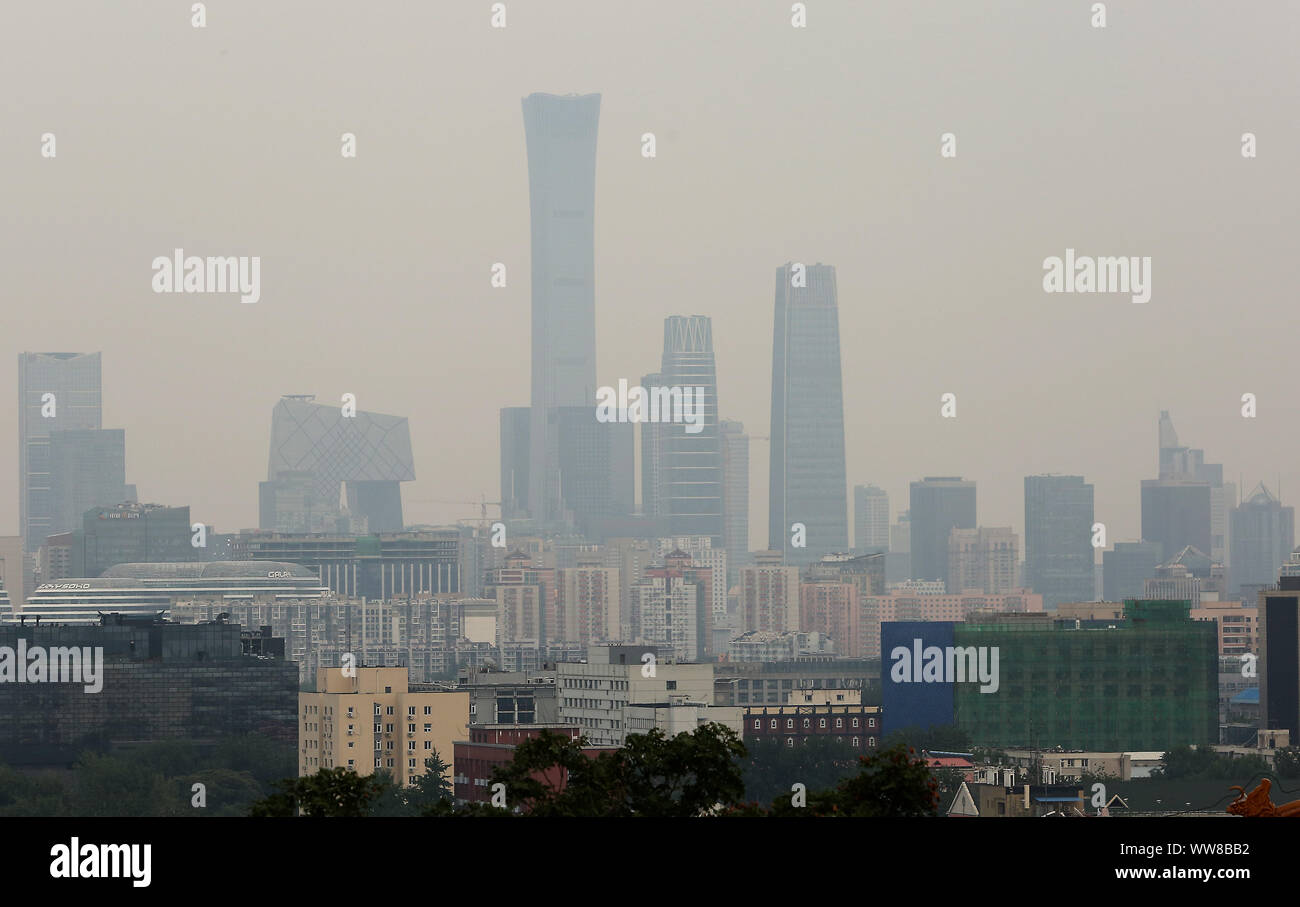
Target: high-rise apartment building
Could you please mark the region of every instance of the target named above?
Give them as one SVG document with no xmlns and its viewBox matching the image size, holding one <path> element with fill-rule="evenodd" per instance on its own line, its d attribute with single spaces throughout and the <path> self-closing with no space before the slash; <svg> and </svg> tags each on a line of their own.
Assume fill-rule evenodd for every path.
<svg viewBox="0 0 1300 907">
<path fill-rule="evenodd" d="M 565 641 L 586 644 L 614 641 L 620 638 L 622 624 L 620 610 L 621 586 L 618 568 L 603 566 L 600 554 L 579 555 L 577 566 L 560 568 L 557 572 L 556 588 L 558 597 L 557 612 L 562 622 L 562 637 Z"/>
<path fill-rule="evenodd" d="M 784 551 L 787 564 L 809 564 L 824 554 L 848 551 L 847 482 L 845 460 L 843 402 L 836 280 L 834 266 L 788 263 L 777 269 L 772 381 L 772 411 L 770 427 L 769 548 Z"/>
<path fill-rule="evenodd" d="M 799 630 L 799 568 L 782 564 L 782 553 L 778 551 L 756 553 L 754 563 L 741 568 L 739 572 L 739 604 L 742 626 L 745 631 L 782 632 Z"/>
<path fill-rule="evenodd" d="M 949 592 L 955 593 L 971 590 L 993 593 L 1007 592 L 1019 587 L 1017 576 L 1019 561 L 1018 538 L 1010 527 L 981 527 L 976 529 L 952 529 L 949 540 L 949 564 L 946 586 Z"/>
<path fill-rule="evenodd" d="M 852 582 L 828 579 L 800 582 L 800 630 L 824 634 L 833 640 L 836 652 L 842 657 L 857 658 L 864 657 L 865 645 L 862 610 L 857 585 Z"/>
<path fill-rule="evenodd" d="M 886 491 L 874 485 L 859 485 L 854 487 L 854 549 L 861 554 L 889 551 L 890 545 L 889 499 Z"/>
</svg>

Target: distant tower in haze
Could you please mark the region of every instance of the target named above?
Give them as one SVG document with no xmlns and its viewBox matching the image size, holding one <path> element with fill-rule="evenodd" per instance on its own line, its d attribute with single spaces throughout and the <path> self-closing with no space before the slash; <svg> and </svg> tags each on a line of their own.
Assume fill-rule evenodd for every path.
<svg viewBox="0 0 1300 907">
<path fill-rule="evenodd" d="M 888 551 L 890 546 L 889 498 L 885 490 L 874 485 L 859 485 L 854 487 L 854 548 L 860 554 Z"/>
<path fill-rule="evenodd" d="M 769 549 L 784 551 L 786 564 L 810 564 L 825 554 L 848 551 L 848 528 L 843 406 L 836 278 L 834 266 L 788 263 L 776 269 L 776 279 L 770 436 Z M 805 547 L 793 547 L 792 525 L 799 522 L 805 529 Z"/>
<path fill-rule="evenodd" d="M 703 401 L 697 401 L 699 424 L 692 426 L 683 422 L 659 423 L 662 448 L 662 495 L 666 500 L 670 534 L 674 536 L 709 536 L 715 548 L 724 547 L 723 506 L 723 466 L 718 423 L 716 369 L 712 343 L 711 320 L 705 316 L 669 316 L 665 319 L 663 357 L 659 378 L 666 387 L 703 389 Z"/>
<path fill-rule="evenodd" d="M 740 568 L 749 564 L 749 436 L 744 433 L 743 422 L 720 419 L 719 426 L 723 459 L 724 503 L 724 534 L 730 586 L 738 576 Z"/>
<path fill-rule="evenodd" d="M 949 571 L 949 540 L 952 529 L 976 529 L 976 483 L 956 477 L 927 477 L 919 482 L 912 482 L 910 488 L 911 572 L 915 580 L 945 581 Z M 960 592 L 949 588 L 949 592 Z"/>
<path fill-rule="evenodd" d="M 1230 513 L 1236 502 L 1237 489 L 1234 483 L 1224 482 L 1222 465 L 1205 463 L 1203 450 L 1189 448 L 1180 444 L 1168 411 L 1161 411 L 1158 427 L 1159 461 L 1158 479 L 1141 481 L 1143 539 L 1161 543 L 1166 559 L 1190 545 L 1208 554 L 1215 563 L 1230 565 Z"/>
<path fill-rule="evenodd" d="M 102 377 L 100 353 L 42 353 L 24 352 L 19 355 L 19 528 L 27 552 L 35 552 L 52 532 L 78 528 L 77 526 L 55 527 L 55 509 L 62 495 L 61 489 L 52 488 L 50 467 L 51 431 L 102 429 Z"/>
<path fill-rule="evenodd" d="M 1247 499 L 1231 513 L 1232 563 L 1230 574 L 1230 588 L 1235 591 L 1245 586 L 1268 586 L 1276 583 L 1281 569 L 1295 546 L 1294 508 L 1284 506 L 1261 482 Z"/>
<path fill-rule="evenodd" d="M 594 276 L 594 214 L 595 158 L 600 96 L 533 94 L 523 99 L 530 193 L 532 327 L 532 385 L 530 406 L 528 505 L 531 518 L 544 524 L 562 520 L 560 420 L 557 410 L 567 407 L 590 407 L 594 413 L 596 386 Z"/>
<path fill-rule="evenodd" d="M 500 410 L 500 463 L 501 473 L 500 488 L 501 514 L 504 519 L 518 518 L 526 514 L 528 505 L 530 407 L 507 407 Z"/>
<path fill-rule="evenodd" d="M 1026 584 L 1043 597 L 1044 608 L 1052 612 L 1060 603 L 1092 601 L 1095 592 L 1094 551 L 1091 542 L 1094 517 L 1094 488 L 1080 476 L 1025 476 L 1024 483 Z"/>
</svg>

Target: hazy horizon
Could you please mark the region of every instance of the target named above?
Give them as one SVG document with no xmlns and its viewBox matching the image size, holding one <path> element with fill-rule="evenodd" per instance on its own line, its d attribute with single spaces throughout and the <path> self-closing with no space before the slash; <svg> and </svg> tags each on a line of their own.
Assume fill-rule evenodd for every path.
<svg viewBox="0 0 1300 907">
<path fill-rule="evenodd" d="M 136 2 L 25 6 L 5 12 L 0 71 L 12 86 L 0 156 L 8 296 L 0 329 L 0 419 L 16 436 L 0 453 L 0 535 L 18 531 L 17 354 L 103 351 L 103 427 L 126 429 L 127 477 L 144 501 L 191 506 L 191 516 L 223 533 L 256 526 L 273 409 L 282 394 L 355 395 L 358 409 L 408 416 L 417 478 L 402 487 L 407 524 L 478 519 L 478 497 L 499 498 L 498 410 L 530 403 L 529 197 L 521 98 L 534 92 L 601 94 L 595 209 L 597 383 L 611 386 L 658 370 L 664 317 L 691 312 L 711 316 L 721 416 L 769 435 L 774 270 L 788 260 L 836 266 L 851 524 L 853 485 L 874 483 L 889 492 L 891 521 L 906 507 L 909 482 L 931 475 L 957 475 L 977 481 L 980 525 L 1014 527 L 1024 556 L 1023 476 L 1044 473 L 1081 475 L 1095 487 L 1095 512 L 1111 543 L 1140 537 L 1139 481 L 1157 476 L 1157 417 L 1169 409 L 1182 444 L 1202 449 L 1244 496 L 1261 480 L 1288 505 L 1300 483 L 1300 433 L 1288 374 L 1296 225 L 1300 7 L 1108 2 L 1108 27 L 1092 29 L 1088 3 L 809 4 L 807 29 L 791 28 L 789 3 L 715 2 L 509 2 L 506 29 L 489 27 L 489 4 L 208 3 L 206 29 L 191 28 L 189 7 Z M 261 256 L 261 299 L 153 293 L 151 261 L 178 248 L 193 256 Z M 1066 254 L 1152 258 L 1152 300 L 1134 305 L 1126 294 L 1045 294 L 1042 261 Z M 767 547 L 767 442 L 751 441 L 750 548 Z M 943 393 L 957 394 L 957 419 L 939 417 Z M 490 287 L 492 263 L 507 264 L 508 287 Z M 357 158 L 340 157 L 343 132 L 357 135 Z M 1257 135 L 1258 158 L 1242 158 L 1243 132 Z M 957 157 L 940 157 L 940 136 L 955 133 Z M 642 133 L 656 134 L 657 158 L 641 157 Z M 1257 395 L 1258 418 L 1241 417 L 1245 392 Z M 57 135 L 57 158 L 40 156 L 45 132 Z"/>
</svg>

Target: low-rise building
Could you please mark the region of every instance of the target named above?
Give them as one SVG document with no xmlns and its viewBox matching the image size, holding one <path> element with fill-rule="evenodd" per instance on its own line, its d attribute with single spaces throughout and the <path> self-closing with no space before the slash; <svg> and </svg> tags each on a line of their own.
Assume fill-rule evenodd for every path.
<svg viewBox="0 0 1300 907">
<path fill-rule="evenodd" d="M 881 710 L 879 706 L 869 706 L 856 702 L 830 702 L 837 692 L 851 694 L 857 691 L 820 691 L 811 701 L 775 706 L 751 706 L 744 709 L 744 738 L 747 742 L 755 740 L 774 740 L 790 747 L 801 745 L 814 738 L 830 738 L 864 752 L 873 751 L 878 747 L 881 734 Z"/>
</svg>

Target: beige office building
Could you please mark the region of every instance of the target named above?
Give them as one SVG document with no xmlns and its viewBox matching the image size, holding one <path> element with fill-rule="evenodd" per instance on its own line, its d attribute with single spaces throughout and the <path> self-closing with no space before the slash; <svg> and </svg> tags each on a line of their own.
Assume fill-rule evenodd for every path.
<svg viewBox="0 0 1300 907">
<path fill-rule="evenodd" d="M 469 692 L 409 692 L 407 667 L 356 667 L 346 676 L 342 668 L 321 668 L 317 674 L 317 693 L 299 693 L 299 775 L 310 775 L 323 768 L 347 767 L 364 776 L 382 768 L 390 772 L 398 784 L 405 787 L 424 772 L 424 761 L 436 752 L 449 767 L 445 776 L 450 783 L 454 741 L 468 739 Z"/>
</svg>

